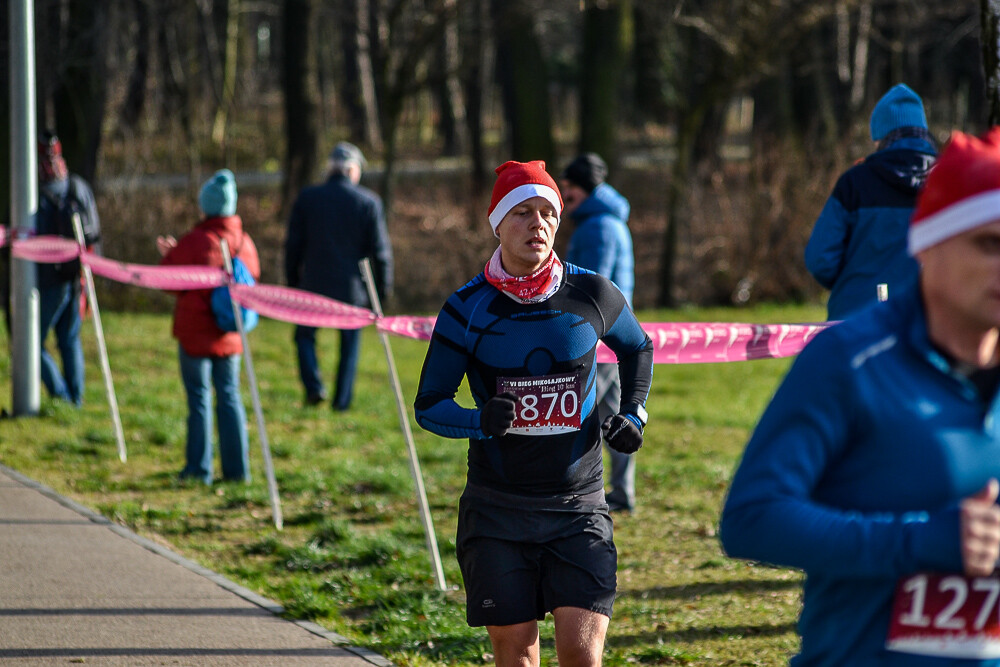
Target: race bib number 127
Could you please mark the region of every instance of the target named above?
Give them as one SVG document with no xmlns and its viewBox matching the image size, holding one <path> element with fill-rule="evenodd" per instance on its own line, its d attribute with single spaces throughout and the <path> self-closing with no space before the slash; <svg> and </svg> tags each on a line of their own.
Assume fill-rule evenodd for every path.
<svg viewBox="0 0 1000 667">
<path fill-rule="evenodd" d="M 975 659 L 1000 658 L 1000 579 L 996 575 L 988 577 L 969 577 L 959 574 L 929 573 L 925 572 L 901 579 L 897 584 L 886 648 L 890 650 L 930 656 Z"/>
<path fill-rule="evenodd" d="M 582 405 L 580 376 L 575 373 L 527 377 L 497 377 L 497 393 L 511 392 L 518 396 L 519 401 L 515 411 L 515 419 L 508 433 L 538 435 L 547 435 L 579 430 L 582 422 L 581 415 Z"/>
</svg>

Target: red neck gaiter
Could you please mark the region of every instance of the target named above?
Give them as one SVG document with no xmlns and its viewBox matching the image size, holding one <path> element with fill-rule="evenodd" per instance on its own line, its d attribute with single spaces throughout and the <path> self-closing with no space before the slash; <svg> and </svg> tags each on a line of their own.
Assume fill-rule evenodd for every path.
<svg viewBox="0 0 1000 667">
<path fill-rule="evenodd" d="M 542 301 L 548 298 L 558 290 L 563 274 L 563 265 L 554 251 L 540 268 L 530 275 L 517 277 L 509 275 L 503 268 L 501 261 L 501 250 L 499 246 L 484 269 L 484 273 L 488 282 L 502 292 L 514 299 L 523 303 L 532 303 Z"/>
</svg>

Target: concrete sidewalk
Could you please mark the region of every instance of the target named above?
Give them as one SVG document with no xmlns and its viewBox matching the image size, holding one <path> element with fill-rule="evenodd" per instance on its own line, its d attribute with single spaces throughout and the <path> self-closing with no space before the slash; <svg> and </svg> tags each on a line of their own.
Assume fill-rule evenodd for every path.
<svg viewBox="0 0 1000 667">
<path fill-rule="evenodd" d="M 281 607 L 172 552 L 113 523 L 0 464 L 0 662 L 12 665 L 61 665 L 65 664 L 234 666 L 259 665 L 324 665 L 332 667 L 388 667 L 391 663 L 371 651 L 349 646 L 346 639 L 311 623 L 287 621 L 275 615 Z"/>
</svg>

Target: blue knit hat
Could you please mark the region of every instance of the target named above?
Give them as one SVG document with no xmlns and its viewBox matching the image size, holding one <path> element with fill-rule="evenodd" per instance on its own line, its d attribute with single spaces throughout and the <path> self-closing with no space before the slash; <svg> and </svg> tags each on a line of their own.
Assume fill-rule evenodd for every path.
<svg viewBox="0 0 1000 667">
<path fill-rule="evenodd" d="M 225 216 L 231 216 L 235 214 L 237 201 L 237 191 L 233 173 L 226 168 L 218 171 L 202 186 L 199 197 L 199 206 L 207 217 Z"/>
<path fill-rule="evenodd" d="M 870 119 L 870 133 L 873 141 L 879 141 L 892 131 L 902 127 L 915 127 L 927 129 L 927 123 L 922 100 L 914 91 L 904 84 L 897 84 L 882 97 L 875 106 Z"/>
</svg>

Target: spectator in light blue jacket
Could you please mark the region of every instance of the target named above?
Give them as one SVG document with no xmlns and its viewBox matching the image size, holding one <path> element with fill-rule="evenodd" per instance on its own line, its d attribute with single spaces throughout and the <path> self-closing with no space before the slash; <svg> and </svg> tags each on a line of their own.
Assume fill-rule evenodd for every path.
<svg viewBox="0 0 1000 667">
<path fill-rule="evenodd" d="M 560 188 L 564 204 L 564 213 L 575 224 L 566 255 L 566 261 L 609 278 L 620 290 L 631 308 L 634 283 L 634 263 L 632 239 L 627 224 L 630 211 L 629 201 L 606 182 L 607 167 L 603 159 L 593 153 L 584 153 L 573 160 L 562 172 Z M 611 463 L 610 490 L 606 498 L 611 511 L 633 511 L 635 504 L 635 456 L 607 448 Z M 598 364 L 597 381 L 597 402 L 601 420 L 618 413 L 621 390 L 616 363 Z"/>
<path fill-rule="evenodd" d="M 917 264 L 906 252 L 906 233 L 917 195 L 935 158 L 936 150 L 928 129 L 922 101 L 916 93 L 904 84 L 898 84 L 889 90 L 874 107 L 870 122 L 871 137 L 877 144 L 877 150 L 840 176 L 817 220 L 805 251 L 805 266 L 820 284 L 831 291 L 828 302 L 828 320 L 838 320 L 878 300 L 878 284 L 885 284 L 890 296 L 916 280 Z"/>
</svg>

